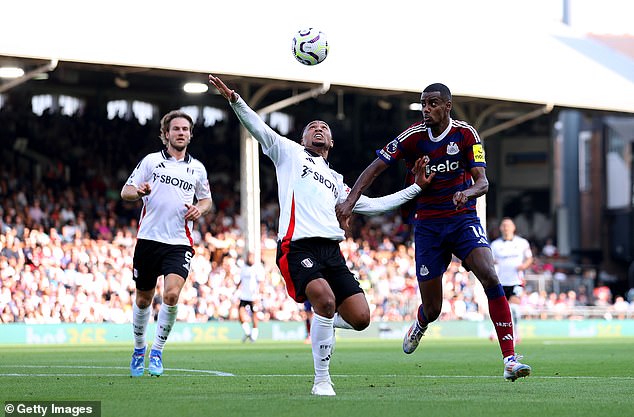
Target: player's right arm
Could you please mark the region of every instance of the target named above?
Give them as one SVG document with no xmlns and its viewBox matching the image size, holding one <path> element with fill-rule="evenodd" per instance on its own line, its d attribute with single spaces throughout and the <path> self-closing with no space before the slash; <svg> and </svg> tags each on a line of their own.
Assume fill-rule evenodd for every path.
<svg viewBox="0 0 634 417">
<path fill-rule="evenodd" d="M 360 213 L 370 215 L 382 213 L 393 209 L 401 205 L 414 198 L 432 182 L 436 172 L 427 173 L 426 168 L 429 161 L 429 157 L 425 156 L 418 159 L 413 166 L 411 171 L 415 178 L 414 183 L 408 187 L 397 192 L 386 196 L 375 198 L 366 197 L 362 194 L 353 208 L 353 213 Z"/>
<path fill-rule="evenodd" d="M 146 183 L 142 183 L 138 187 L 131 185 L 124 185 L 121 192 L 121 199 L 128 201 L 134 201 L 146 195 L 150 194 L 151 190 L 150 184 Z"/>
<path fill-rule="evenodd" d="M 281 137 L 264 122 L 258 114 L 248 106 L 246 102 L 233 90 L 228 88 L 221 79 L 210 74 L 209 81 L 220 93 L 224 97 L 228 100 L 231 106 L 241 123 L 262 146 L 265 150 L 269 148 Z"/>
<path fill-rule="evenodd" d="M 145 171 L 147 164 L 146 162 L 148 158 L 146 157 L 137 165 L 121 190 L 121 199 L 128 201 L 134 201 L 145 196 L 150 194 L 151 190 L 151 185 L 145 180 L 146 176 Z"/>
<path fill-rule="evenodd" d="M 357 202 L 363 193 L 373 182 L 389 165 L 377 157 L 359 176 L 345 201 L 336 207 L 337 216 L 343 224 L 347 224 L 348 221 Z"/>
</svg>

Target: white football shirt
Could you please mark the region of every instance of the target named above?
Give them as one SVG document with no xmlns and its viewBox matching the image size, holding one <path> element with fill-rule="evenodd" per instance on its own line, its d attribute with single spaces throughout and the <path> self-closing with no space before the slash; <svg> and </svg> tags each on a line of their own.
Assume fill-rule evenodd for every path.
<svg viewBox="0 0 634 417">
<path fill-rule="evenodd" d="M 211 197 L 210 189 L 206 170 L 203 164 L 188 154 L 182 159 L 178 161 L 165 150 L 149 154 L 141 160 L 128 179 L 126 184 L 136 187 L 147 181 L 151 186 L 151 194 L 142 197 L 143 206 L 140 218 L 137 238 L 151 240 L 174 245 L 178 244 L 193 246 L 191 234 L 193 221 L 185 221 L 184 217 L 187 210 L 186 204 L 194 204 L 194 198 L 197 201 Z"/>
<path fill-rule="evenodd" d="M 344 239 L 344 232 L 339 225 L 334 207 L 345 200 L 351 190 L 343 181 L 343 176 L 332 169 L 324 158 L 311 152 L 298 143 L 280 135 L 268 126 L 240 97 L 237 102 L 230 104 L 241 122 L 262 146 L 264 154 L 272 160 L 276 169 L 280 210 L 278 239 L 282 240 L 286 237 L 293 241 L 305 238 L 318 237 L 340 241 Z M 369 198 L 362 195 L 353 211 L 357 213 L 374 214 L 390 210 L 415 197 L 422 190 L 414 183 L 412 186 L 393 194 L 379 198 Z"/>
<path fill-rule="evenodd" d="M 504 286 L 510 286 L 521 285 L 523 280 L 524 272 L 516 270 L 524 261 L 532 257 L 532 253 L 529 242 L 525 239 L 516 235 L 510 240 L 505 240 L 500 237 L 493 241 L 490 245 L 499 279 L 500 283 Z"/>
<path fill-rule="evenodd" d="M 249 301 L 254 301 L 257 296 L 260 282 L 264 279 L 264 270 L 261 264 L 259 265 L 255 264 L 251 265 L 244 264 L 240 272 L 239 297 L 240 300 Z"/>
</svg>

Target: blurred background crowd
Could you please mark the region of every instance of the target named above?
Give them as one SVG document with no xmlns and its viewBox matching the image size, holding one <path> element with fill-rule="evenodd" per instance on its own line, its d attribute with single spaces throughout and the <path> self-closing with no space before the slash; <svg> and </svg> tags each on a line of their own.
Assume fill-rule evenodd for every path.
<svg viewBox="0 0 634 417">
<path fill-rule="evenodd" d="M 146 153 L 159 149 L 158 128 L 120 119 L 109 120 L 88 114 L 70 117 L 57 114 L 19 116 L 7 107 L 0 109 L 0 147 L 3 163 L 0 167 L 0 322 L 50 323 L 71 322 L 101 322 L 126 323 L 130 321 L 134 290 L 132 263 L 140 203 L 124 203 L 119 196 L 120 189 L 133 168 Z M 234 182 L 239 176 L 237 141 L 227 132 L 236 131 L 219 122 L 212 126 L 196 126 L 190 152 L 208 168 L 215 209 L 197 223 L 193 234 L 196 253 L 192 261 L 192 273 L 181 294 L 178 319 L 184 321 L 237 320 L 237 285 L 244 255 L 244 242 L 241 232 L 239 185 Z M 350 267 L 357 275 L 370 304 L 374 321 L 410 321 L 419 303 L 412 243 L 408 226 L 401 223 L 398 212 L 376 217 L 356 217 L 351 236 L 340 245 Z M 542 247 L 535 246 L 531 275 L 541 279 L 528 281 L 521 299 L 524 318 L 576 319 L 598 313 L 600 317 L 617 319 L 634 317 L 634 303 L 622 296 L 615 296 L 588 271 L 572 276 L 558 267 L 556 247 L 550 242 Z M 265 273 L 260 285 L 259 315 L 261 320 L 302 320 L 302 307 L 287 296 L 283 280 L 275 264 L 277 206 L 273 176 L 265 173 L 272 168 L 264 163 L 262 194 L 262 257 Z M 481 320 L 487 315 L 487 300 L 479 283 L 457 262 L 453 262 L 443 278 L 445 297 L 441 320 Z M 20 150 L 20 138 L 29 138 L 28 154 Z M 359 173 L 363 168 L 347 165 L 348 170 Z M 162 302 L 157 295 L 154 308 Z M 383 186 L 398 189 L 388 182 Z"/>
</svg>

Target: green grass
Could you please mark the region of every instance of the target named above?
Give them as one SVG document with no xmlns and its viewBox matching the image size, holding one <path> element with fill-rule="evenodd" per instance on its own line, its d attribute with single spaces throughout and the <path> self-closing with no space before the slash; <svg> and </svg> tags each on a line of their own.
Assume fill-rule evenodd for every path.
<svg viewBox="0 0 634 417">
<path fill-rule="evenodd" d="M 159 377 L 129 378 L 128 369 L 131 346 L 113 345 L 94 347 L 0 347 L 0 401 L 74 400 L 102 401 L 102 416 L 254 416 L 329 416 L 363 417 L 380 416 L 540 416 L 630 416 L 634 407 L 634 338 L 606 339 L 561 339 L 524 341 L 518 349 L 533 368 L 532 377 L 511 383 L 503 380 L 500 354 L 497 344 L 484 340 L 462 339 L 424 340 L 418 351 L 411 355 L 402 354 L 399 340 L 339 340 L 331 364 L 331 372 L 337 396 L 329 398 L 311 396 L 312 376 L 312 358 L 309 346 L 298 342 L 258 342 L 254 344 L 229 343 L 208 345 L 167 344 L 164 354 L 165 376 Z M 209 371 L 225 372 L 234 376 L 220 376 Z"/>
</svg>

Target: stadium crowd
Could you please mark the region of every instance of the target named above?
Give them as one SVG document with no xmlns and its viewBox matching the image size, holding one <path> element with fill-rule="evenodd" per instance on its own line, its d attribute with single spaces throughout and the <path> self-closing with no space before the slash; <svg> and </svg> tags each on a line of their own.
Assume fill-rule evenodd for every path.
<svg viewBox="0 0 634 417">
<path fill-rule="evenodd" d="M 120 119 L 108 120 L 86 115 L 70 117 L 46 113 L 42 116 L 17 117 L 17 113 L 3 108 L 0 112 L 0 140 L 3 163 L 0 169 L 0 322 L 49 323 L 72 322 L 101 322 L 124 323 L 130 322 L 134 289 L 132 262 L 140 205 L 121 201 L 119 192 L 127 174 L 141 154 L 160 145 L 153 128 Z M 232 178 L 240 177 L 228 142 L 226 125 L 219 123 L 212 127 L 196 126 L 194 130 L 198 146 L 192 148 L 192 154 L 209 166 L 214 210 L 198 222 L 194 231 L 195 250 L 190 277 L 181 294 L 177 320 L 195 322 L 215 320 L 237 320 L 238 303 L 236 290 L 244 247 L 239 209 L 239 192 Z M 341 244 L 342 251 L 365 291 L 371 308 L 373 321 L 411 321 L 419 302 L 413 252 L 409 228 L 401 222 L 397 212 L 389 215 L 365 218 L 356 217 L 352 236 Z M 301 320 L 302 307 L 287 296 L 283 280 L 274 262 L 277 210 L 274 187 L 264 185 L 262 211 L 262 258 L 266 273 L 260 287 L 259 320 Z M 523 316 L 530 318 L 575 318 L 576 307 L 602 305 L 613 318 L 632 317 L 634 306 L 622 297 L 613 298 L 607 287 L 588 289 L 582 285 L 550 292 L 530 288 L 522 297 Z M 487 300 L 480 285 L 459 263 L 453 262 L 443 278 L 445 295 L 441 319 L 482 320 L 487 314 Z M 537 274 L 554 271 L 547 258 L 539 256 L 533 268 Z M 213 146 L 227 146 L 228 152 L 214 152 Z M 161 300 L 156 297 L 155 312 Z"/>
</svg>

